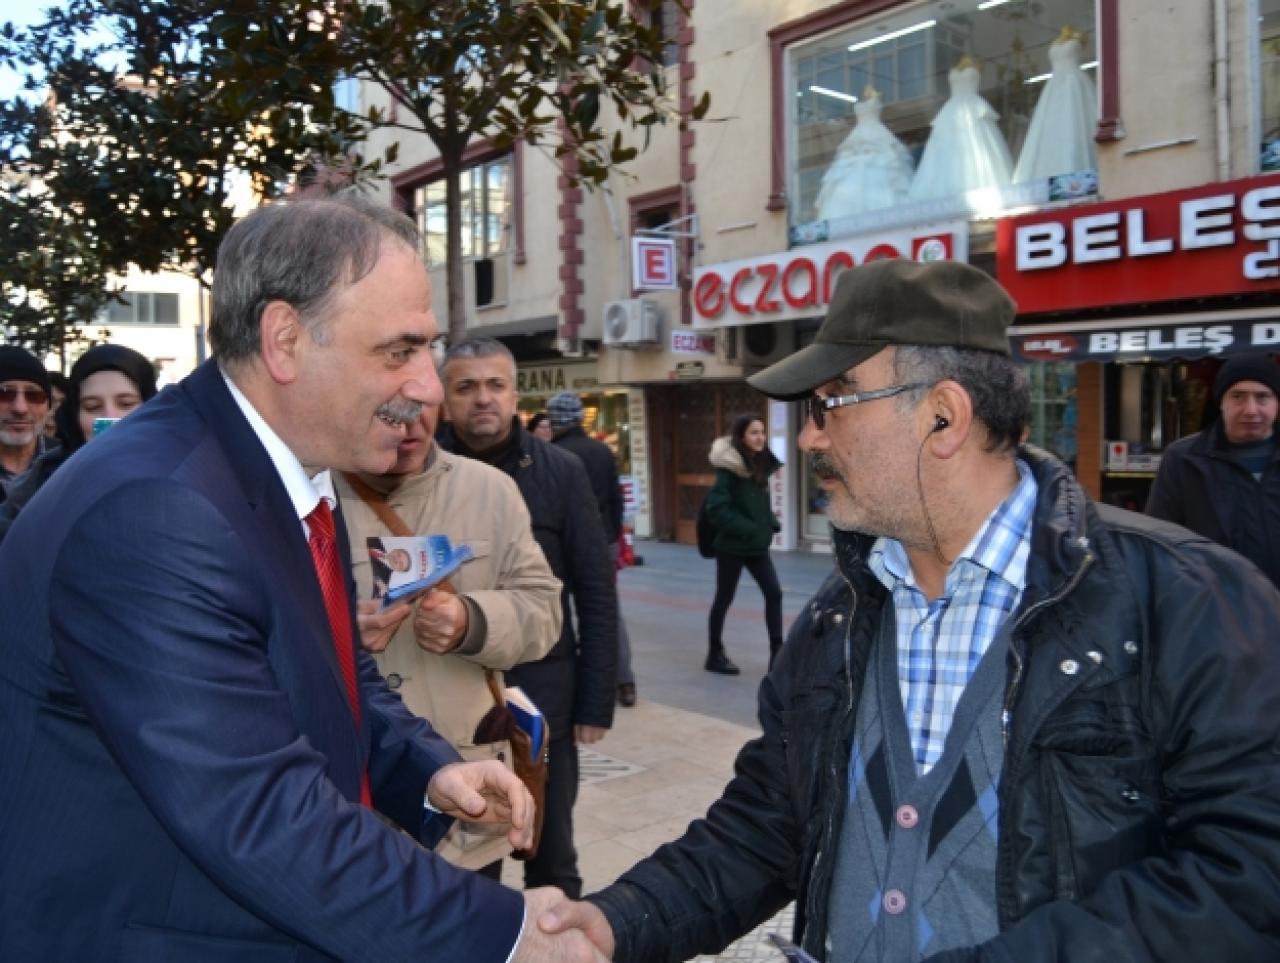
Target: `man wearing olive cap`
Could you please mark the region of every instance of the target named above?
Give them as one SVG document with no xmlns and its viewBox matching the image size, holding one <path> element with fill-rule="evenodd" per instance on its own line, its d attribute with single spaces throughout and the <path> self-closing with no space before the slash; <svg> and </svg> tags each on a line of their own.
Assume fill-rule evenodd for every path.
<svg viewBox="0 0 1280 963">
<path fill-rule="evenodd" d="M 1280 593 L 1234 555 L 1177 527 L 1092 502 L 1060 462 L 1021 443 L 1029 409 L 1026 375 L 1010 358 L 1005 333 L 1016 307 L 993 279 L 964 264 L 878 261 L 843 274 L 815 343 L 750 379 L 773 398 L 803 400 L 809 416 L 799 441 L 829 496 L 836 570 L 806 607 L 759 693 L 762 734 L 741 750 L 733 779 L 706 817 L 583 904 L 562 903 L 539 921 L 547 931 L 576 927 L 616 960 L 678 960 L 716 952 L 795 901 L 795 941 L 814 958 L 839 963 L 928 961 L 1267 961 L 1280 959 L 1280 770 L 1276 763 L 1280 678 L 1273 629 Z"/>
</svg>

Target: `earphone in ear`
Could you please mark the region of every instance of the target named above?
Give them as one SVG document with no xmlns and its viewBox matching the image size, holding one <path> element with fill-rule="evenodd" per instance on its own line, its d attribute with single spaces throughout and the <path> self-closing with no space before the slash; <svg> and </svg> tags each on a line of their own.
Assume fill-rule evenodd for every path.
<svg viewBox="0 0 1280 963">
<path fill-rule="evenodd" d="M 949 427 L 949 422 L 945 417 L 938 415 L 935 419 L 934 425 L 931 431 L 936 432 L 941 431 Z"/>
</svg>

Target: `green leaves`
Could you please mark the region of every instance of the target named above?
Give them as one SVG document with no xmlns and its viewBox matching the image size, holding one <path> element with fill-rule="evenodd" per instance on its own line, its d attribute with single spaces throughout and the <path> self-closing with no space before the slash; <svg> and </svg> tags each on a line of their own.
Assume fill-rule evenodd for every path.
<svg viewBox="0 0 1280 963">
<path fill-rule="evenodd" d="M 461 172 L 465 150 L 475 139 L 548 146 L 570 177 L 588 185 L 604 182 L 611 168 L 634 159 L 653 125 L 699 119 L 708 109 L 705 94 L 688 116 L 681 116 L 666 93 L 663 46 L 656 0 L 68 0 L 32 29 L 0 28 L 0 61 L 28 73 L 30 90 L 48 90 L 53 98 L 0 103 L 0 322 L 16 326 L 34 343 L 62 325 L 66 331 L 108 292 L 107 278 L 134 264 L 145 269 L 178 268 L 203 277 L 213 266 L 218 243 L 235 216 L 233 204 L 247 183 L 264 200 L 288 191 L 304 170 L 312 189 L 375 178 L 399 156 L 395 138 L 371 160 L 358 152 L 372 130 L 417 131 L 433 142 L 447 172 Z M 343 100 L 334 89 L 351 77 L 387 96 Z M 451 323 L 462 312 L 451 275 Z M 449 204 L 449 232 L 459 235 L 457 206 Z M 56 319 L 36 318 L 32 304 Z"/>
</svg>

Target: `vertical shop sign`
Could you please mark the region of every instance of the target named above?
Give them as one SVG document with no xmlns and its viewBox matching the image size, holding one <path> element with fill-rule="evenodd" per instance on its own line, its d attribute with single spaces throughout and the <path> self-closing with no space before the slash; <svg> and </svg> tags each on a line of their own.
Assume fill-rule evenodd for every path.
<svg viewBox="0 0 1280 963">
<path fill-rule="evenodd" d="M 674 238 L 644 236 L 632 238 L 632 287 L 637 290 L 673 290 L 677 288 L 676 251 Z"/>
</svg>

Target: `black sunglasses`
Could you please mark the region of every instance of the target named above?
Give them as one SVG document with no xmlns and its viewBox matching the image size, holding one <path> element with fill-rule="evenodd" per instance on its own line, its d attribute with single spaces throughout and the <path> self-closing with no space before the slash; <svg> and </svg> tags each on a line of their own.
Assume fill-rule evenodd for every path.
<svg viewBox="0 0 1280 963">
<path fill-rule="evenodd" d="M 0 403 L 11 404 L 15 402 L 20 393 L 29 405 L 38 405 L 48 403 L 49 395 L 44 389 L 37 387 L 26 387 L 0 386 Z"/>
<path fill-rule="evenodd" d="M 826 412 L 838 408 L 890 397 L 929 386 L 925 383 L 908 383 L 863 392 L 831 397 L 822 397 L 815 392 L 806 399 L 808 414 L 812 417 L 816 427 L 820 430 L 826 429 Z"/>
</svg>

